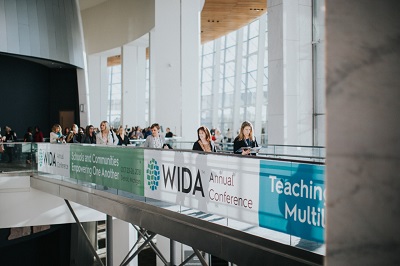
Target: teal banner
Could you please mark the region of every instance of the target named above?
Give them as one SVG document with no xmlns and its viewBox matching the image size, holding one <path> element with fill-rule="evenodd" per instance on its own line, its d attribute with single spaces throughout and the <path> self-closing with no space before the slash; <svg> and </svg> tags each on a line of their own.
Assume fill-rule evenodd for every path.
<svg viewBox="0 0 400 266">
<path fill-rule="evenodd" d="M 325 166 L 321 165 L 305 164 L 260 160 L 260 180 L 259 193 L 260 197 L 259 216 L 259 226 L 275 230 L 306 239 L 323 243 L 324 241 L 325 219 L 325 187 L 324 176 Z"/>
<path fill-rule="evenodd" d="M 101 146 L 85 146 L 71 145 L 70 156 L 70 177 L 83 181 L 94 183 L 112 188 L 118 189 L 133 193 L 137 195 L 144 196 L 143 165 L 143 159 L 144 155 L 142 149 L 120 148 Z"/>
</svg>

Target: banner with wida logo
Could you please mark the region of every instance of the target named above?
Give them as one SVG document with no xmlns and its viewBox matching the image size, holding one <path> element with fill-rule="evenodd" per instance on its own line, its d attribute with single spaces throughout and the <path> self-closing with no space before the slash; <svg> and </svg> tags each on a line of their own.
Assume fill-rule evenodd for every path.
<svg viewBox="0 0 400 266">
<path fill-rule="evenodd" d="M 178 152 L 154 150 L 144 150 L 144 168 L 145 196 L 167 202 L 173 203 L 211 213 L 258 225 L 259 192 L 258 188 L 259 180 L 259 161 L 245 158 L 223 156 L 219 155 L 184 152 Z"/>
<path fill-rule="evenodd" d="M 48 143 L 44 144 L 38 145 L 38 171 L 48 173 L 54 174 L 66 177 L 70 177 L 70 145 L 65 145 L 49 144 Z"/>
</svg>

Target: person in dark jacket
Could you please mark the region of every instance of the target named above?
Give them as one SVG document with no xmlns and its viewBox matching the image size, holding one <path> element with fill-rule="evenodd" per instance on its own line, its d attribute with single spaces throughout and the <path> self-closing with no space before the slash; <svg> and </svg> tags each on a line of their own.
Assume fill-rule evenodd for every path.
<svg viewBox="0 0 400 266">
<path fill-rule="evenodd" d="M 235 138 L 234 143 L 234 153 L 237 154 L 248 155 L 250 154 L 255 155 L 255 153 L 251 153 L 250 148 L 258 147 L 258 145 L 255 137 L 253 132 L 253 128 L 252 124 L 248 121 L 244 121 L 241 126 L 241 128 L 238 136 Z"/>
<path fill-rule="evenodd" d="M 93 125 L 88 125 L 87 127 L 86 125 L 85 134 L 82 136 L 81 143 L 93 144 L 96 144 L 96 134 L 95 134 Z"/>
<path fill-rule="evenodd" d="M 117 145 L 121 146 L 123 145 L 128 146 L 126 145 L 130 144 L 129 138 L 125 135 L 125 131 L 123 127 L 120 127 L 118 131 L 117 137 L 118 139 L 118 143 Z"/>
<path fill-rule="evenodd" d="M 211 136 L 210 132 L 208 128 L 204 126 L 202 126 L 198 128 L 197 132 L 198 136 L 198 140 L 193 144 L 193 146 L 192 150 L 195 150 L 209 152 L 216 152 L 216 148 L 213 141 L 211 140 Z"/>
</svg>

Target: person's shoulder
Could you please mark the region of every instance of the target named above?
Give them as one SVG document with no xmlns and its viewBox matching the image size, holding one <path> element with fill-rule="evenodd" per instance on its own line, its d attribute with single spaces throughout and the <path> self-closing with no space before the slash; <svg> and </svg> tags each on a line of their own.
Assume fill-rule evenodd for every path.
<svg viewBox="0 0 400 266">
<path fill-rule="evenodd" d="M 236 138 L 235 136 L 234 142 L 240 141 L 239 136 L 237 136 Z"/>
</svg>

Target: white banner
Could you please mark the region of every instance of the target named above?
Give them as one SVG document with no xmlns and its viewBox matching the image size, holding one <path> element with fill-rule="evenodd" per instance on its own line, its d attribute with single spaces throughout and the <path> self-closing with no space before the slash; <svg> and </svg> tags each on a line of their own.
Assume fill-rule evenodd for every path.
<svg viewBox="0 0 400 266">
<path fill-rule="evenodd" d="M 212 213 L 223 216 L 258 225 L 259 191 L 259 160 L 246 158 L 232 157 L 210 154 L 202 154 L 186 152 L 144 150 L 144 168 L 145 196 L 148 197 L 200 210 L 208 213 Z"/>
<path fill-rule="evenodd" d="M 60 175 L 66 177 L 70 177 L 70 145 L 44 143 L 42 144 L 38 144 L 38 171 L 54 174 Z"/>
</svg>

